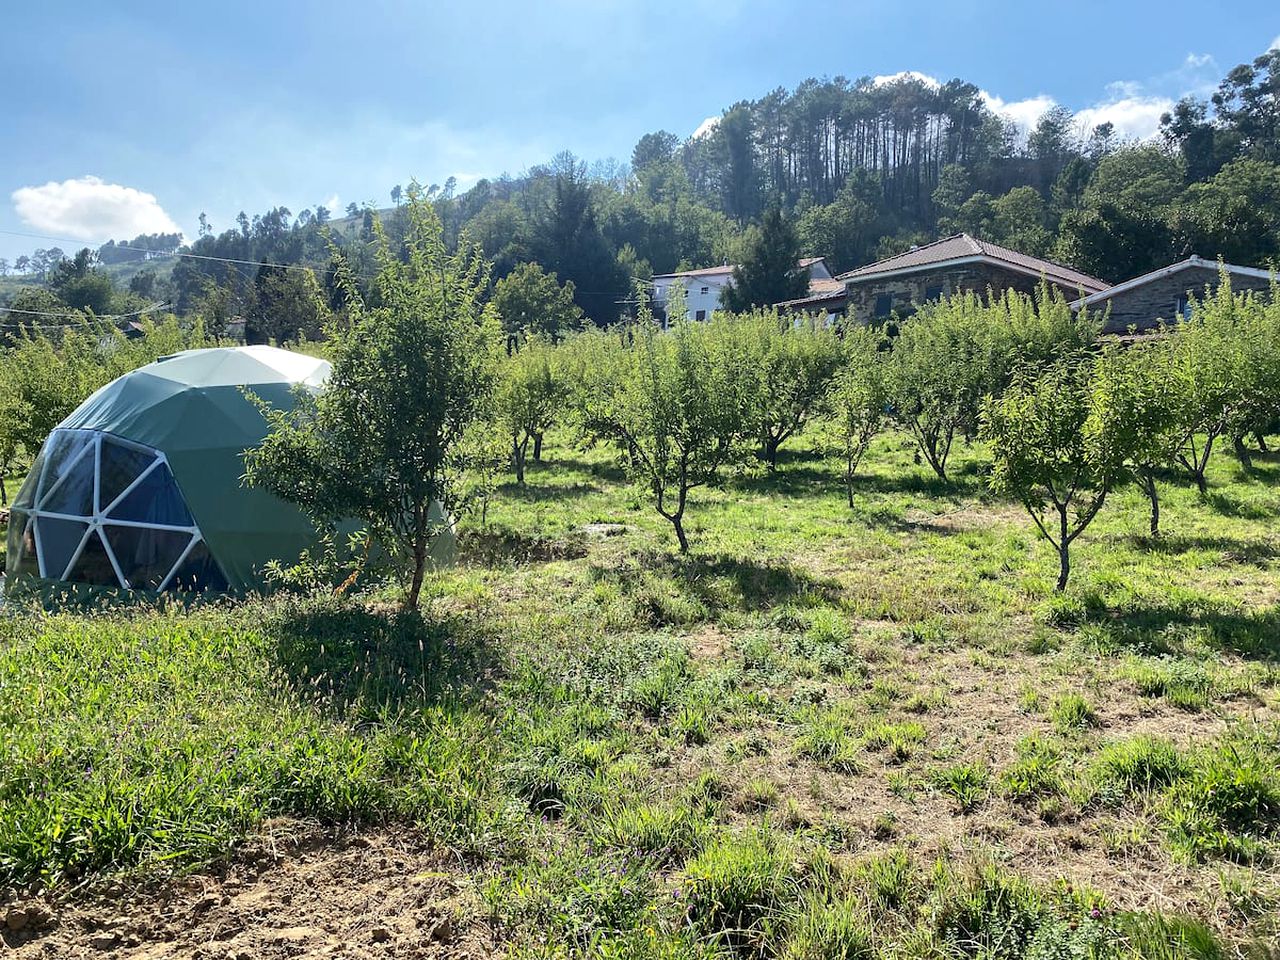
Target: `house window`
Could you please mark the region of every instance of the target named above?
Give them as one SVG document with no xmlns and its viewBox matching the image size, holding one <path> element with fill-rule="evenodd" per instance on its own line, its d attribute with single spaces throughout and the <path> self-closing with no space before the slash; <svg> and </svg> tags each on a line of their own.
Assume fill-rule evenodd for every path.
<svg viewBox="0 0 1280 960">
<path fill-rule="evenodd" d="M 696 311 L 695 316 L 695 320 L 702 321 L 706 319 L 706 311 L 701 309 Z"/>
<path fill-rule="evenodd" d="M 700 290 L 701 295 L 709 295 L 709 286 L 702 286 Z"/>
<path fill-rule="evenodd" d="M 877 318 L 882 318 L 887 316 L 892 312 L 893 306 L 893 298 L 892 294 L 881 294 L 876 297 L 874 315 Z"/>
<path fill-rule="evenodd" d="M 924 298 L 926 302 L 936 301 L 941 299 L 943 295 L 943 286 L 940 284 L 928 286 L 925 290 Z"/>
<path fill-rule="evenodd" d="M 1174 319 L 1181 320 L 1190 318 L 1191 312 L 1188 296 L 1180 296 L 1175 299 L 1174 310 Z"/>
</svg>

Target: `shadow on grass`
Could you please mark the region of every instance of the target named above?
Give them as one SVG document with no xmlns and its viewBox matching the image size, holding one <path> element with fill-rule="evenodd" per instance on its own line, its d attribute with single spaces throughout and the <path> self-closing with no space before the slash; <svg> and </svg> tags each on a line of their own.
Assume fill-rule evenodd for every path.
<svg viewBox="0 0 1280 960">
<path fill-rule="evenodd" d="M 614 483 L 626 483 L 627 479 L 621 466 L 613 459 L 602 461 L 590 461 L 580 458 L 559 456 L 552 460 L 538 462 L 530 461 L 527 468 L 539 471 L 574 470 Z"/>
<path fill-rule="evenodd" d="M 985 461 L 970 459 L 955 465 L 948 470 L 948 479 L 944 481 L 930 470 L 922 469 L 881 474 L 875 473 L 855 477 L 855 493 L 901 494 L 905 493 L 951 499 L 983 496 L 989 492 L 986 482 L 990 467 Z"/>
<path fill-rule="evenodd" d="M 733 489 L 756 494 L 773 495 L 784 495 L 790 497 L 827 497 L 841 494 L 840 476 L 832 470 L 822 468 L 820 464 L 812 466 L 788 466 L 769 473 L 763 465 L 760 472 L 728 480 L 725 485 Z"/>
<path fill-rule="evenodd" d="M 1192 604 L 1181 606 L 1143 604 L 1123 609 L 1093 609 L 1086 621 L 1103 631 L 1111 644 L 1143 653 L 1177 653 L 1183 637 L 1191 635 L 1213 649 L 1255 660 L 1280 661 L 1280 606 L 1252 612 L 1215 608 L 1207 604 Z"/>
<path fill-rule="evenodd" d="M 459 542 L 458 559 L 462 564 L 480 566 L 542 562 L 579 558 L 587 554 L 588 548 L 584 536 L 561 538 L 532 536 L 506 528 L 468 532 Z"/>
<path fill-rule="evenodd" d="M 1246 501 L 1231 495 L 1217 491 L 1211 491 L 1204 496 L 1204 502 L 1216 512 L 1223 515 L 1241 519 L 1258 520 L 1269 519 L 1277 515 L 1276 509 L 1267 505 Z"/>
<path fill-rule="evenodd" d="M 481 693 L 495 660 L 486 638 L 473 627 L 452 618 L 373 609 L 358 600 L 329 597 L 309 597 L 279 603 L 265 625 L 276 644 L 276 656 L 283 678 L 301 695 L 342 718 L 360 723 L 375 723 L 387 712 L 469 700 Z"/>
<path fill-rule="evenodd" d="M 653 625 L 687 624 L 712 619 L 731 611 L 762 611 L 790 601 L 836 604 L 840 595 L 840 585 L 834 580 L 816 577 L 783 562 L 757 560 L 720 554 L 683 556 L 653 552 L 629 558 L 617 567 L 593 567 L 592 574 L 596 582 L 614 583 L 620 592 L 630 598 Z"/>
<path fill-rule="evenodd" d="M 1134 545 L 1147 551 L 1169 555 L 1177 555 L 1196 550 L 1221 551 L 1224 560 L 1230 563 L 1261 566 L 1280 556 L 1280 543 L 1264 540 L 1247 540 L 1229 537 L 1177 535 L 1166 534 L 1156 538 L 1144 535 L 1132 535 L 1126 538 Z"/>
<path fill-rule="evenodd" d="M 597 484 L 587 483 L 575 483 L 560 485 L 542 485 L 535 482 L 523 485 L 510 481 L 499 486 L 498 493 L 506 500 L 517 502 L 535 502 L 556 501 L 579 497 L 601 492 L 601 488 Z"/>
</svg>

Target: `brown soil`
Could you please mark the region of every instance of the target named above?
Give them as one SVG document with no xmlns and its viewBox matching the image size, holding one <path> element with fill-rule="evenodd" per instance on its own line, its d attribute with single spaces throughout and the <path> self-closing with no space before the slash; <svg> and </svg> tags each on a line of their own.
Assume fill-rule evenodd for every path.
<svg viewBox="0 0 1280 960">
<path fill-rule="evenodd" d="M 472 960 L 503 955 L 483 917 L 466 872 L 412 835 L 381 832 L 334 837 L 290 823 L 273 824 L 251 849 L 217 872 L 172 879 L 143 890 L 131 882 L 117 882 L 58 900 L 12 897 L 0 906 L 0 956 L 20 958 L 86 957 L 224 960 L 273 960 L 277 958 L 454 958 Z"/>
</svg>

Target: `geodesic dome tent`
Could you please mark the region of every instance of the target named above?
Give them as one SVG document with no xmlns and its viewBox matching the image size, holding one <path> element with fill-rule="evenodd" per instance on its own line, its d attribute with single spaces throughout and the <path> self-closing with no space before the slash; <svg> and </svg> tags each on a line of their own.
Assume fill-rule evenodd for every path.
<svg viewBox="0 0 1280 960">
<path fill-rule="evenodd" d="M 50 434 L 11 508 L 6 569 L 8 590 L 32 581 L 46 589 L 64 586 L 149 591 L 246 591 L 260 586 L 263 566 L 273 558 L 290 563 L 317 540 L 315 528 L 298 509 L 265 492 L 242 486 L 243 452 L 261 442 L 268 426 L 246 390 L 278 407 L 292 407 L 295 386 L 320 390 L 331 368 L 324 360 L 265 346 L 188 350 L 135 370 L 97 390 Z"/>
</svg>

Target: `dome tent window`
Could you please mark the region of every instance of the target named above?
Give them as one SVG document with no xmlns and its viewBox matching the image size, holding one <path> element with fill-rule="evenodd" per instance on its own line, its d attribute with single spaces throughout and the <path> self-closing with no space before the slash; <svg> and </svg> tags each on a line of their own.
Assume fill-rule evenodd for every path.
<svg viewBox="0 0 1280 960">
<path fill-rule="evenodd" d="M 43 578 L 150 591 L 226 589 L 226 580 L 213 562 L 191 566 L 187 562 L 204 540 L 183 499 L 163 452 L 92 430 L 60 429 L 51 434 L 39 475 L 34 503 L 24 514 L 31 524 L 39 576 Z"/>
</svg>

